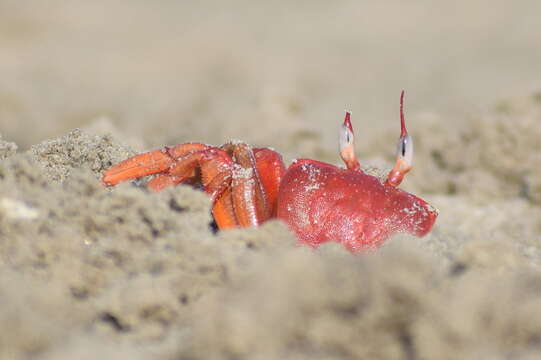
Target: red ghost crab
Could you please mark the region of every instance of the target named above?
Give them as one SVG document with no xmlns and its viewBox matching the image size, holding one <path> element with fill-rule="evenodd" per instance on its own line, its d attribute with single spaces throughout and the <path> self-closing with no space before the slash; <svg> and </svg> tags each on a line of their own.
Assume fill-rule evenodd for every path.
<svg viewBox="0 0 541 360">
<path fill-rule="evenodd" d="M 376 248 L 394 233 L 403 232 L 422 237 L 431 230 L 438 215 L 437 210 L 419 197 L 399 189 L 399 185 L 412 166 L 413 142 L 406 129 L 403 111 L 403 91 L 400 100 L 401 134 L 398 142 L 396 164 L 384 180 L 367 174 L 362 170 L 354 152 L 354 135 L 348 111 L 340 131 L 340 155 L 346 166 L 342 168 L 316 160 L 297 159 L 287 169 L 280 154 L 270 148 L 252 148 L 243 142 L 230 142 L 218 147 L 197 143 L 187 143 L 152 151 L 134 156 L 113 166 L 104 172 L 102 182 L 107 186 L 112 186 L 124 181 L 157 174 L 148 184 L 148 188 L 155 191 L 180 184 L 189 184 L 203 189 L 212 199 L 212 214 L 219 229 L 256 226 L 272 218 L 284 220 L 301 242 L 315 248 L 321 243 L 332 241 L 341 243 L 350 251 L 357 252 Z"/>
</svg>

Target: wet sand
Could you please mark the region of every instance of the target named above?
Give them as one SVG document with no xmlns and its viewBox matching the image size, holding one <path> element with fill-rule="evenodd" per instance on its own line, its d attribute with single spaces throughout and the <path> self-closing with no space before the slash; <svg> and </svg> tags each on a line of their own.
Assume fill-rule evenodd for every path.
<svg viewBox="0 0 541 360">
<path fill-rule="evenodd" d="M 541 107 L 540 87 L 541 70 L 535 61 L 532 9 L 522 4 L 508 10 L 503 2 L 491 3 L 494 15 L 483 17 L 483 1 L 473 5 L 462 2 L 428 10 L 421 0 L 404 9 L 397 2 L 386 6 L 345 2 L 331 9 L 319 2 L 283 8 L 271 3 L 258 8 L 239 1 L 232 10 L 216 4 L 192 5 L 134 2 L 130 7 L 111 1 L 105 19 L 101 7 L 81 2 L 26 6 L 10 1 L 0 4 L 1 30 L 8 56 L 0 58 L 0 286 L 0 359 L 469 359 L 535 359 L 541 355 Z M 217 232 L 211 227 L 210 202 L 205 195 L 184 185 L 153 195 L 138 181 L 106 190 L 99 181 L 102 170 L 142 150 L 193 140 L 219 144 L 235 137 L 259 146 L 272 145 L 289 160 L 303 156 L 339 164 L 336 132 L 344 106 L 352 109 L 362 165 L 390 169 L 398 130 L 398 94 L 406 87 L 406 117 L 415 142 L 414 168 L 401 187 L 426 199 L 441 211 L 434 230 L 422 239 L 398 234 L 376 252 L 352 255 L 337 244 L 327 244 L 317 250 L 296 246 L 295 238 L 280 221 L 270 221 L 260 228 Z M 400 47 L 404 56 L 390 57 Z M 446 48 L 455 60 L 440 54 Z"/>
</svg>

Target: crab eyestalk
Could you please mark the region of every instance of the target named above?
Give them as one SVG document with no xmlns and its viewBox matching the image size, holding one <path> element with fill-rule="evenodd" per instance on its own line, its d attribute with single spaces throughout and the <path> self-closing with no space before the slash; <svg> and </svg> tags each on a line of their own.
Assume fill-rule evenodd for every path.
<svg viewBox="0 0 541 360">
<path fill-rule="evenodd" d="M 402 181 L 404 177 L 412 168 L 413 146 L 413 141 L 406 129 L 403 107 L 404 97 L 404 91 L 402 90 L 400 100 L 400 110 L 401 130 L 401 134 L 397 146 L 396 162 L 394 168 L 389 172 L 386 183 L 394 187 L 398 186 Z"/>
<path fill-rule="evenodd" d="M 355 153 L 354 134 L 350 118 L 352 112 L 346 111 L 344 122 L 340 129 L 340 139 L 339 137 L 340 154 L 342 159 L 346 165 L 347 169 L 354 170 L 360 169 L 360 164 L 356 157 Z"/>
</svg>

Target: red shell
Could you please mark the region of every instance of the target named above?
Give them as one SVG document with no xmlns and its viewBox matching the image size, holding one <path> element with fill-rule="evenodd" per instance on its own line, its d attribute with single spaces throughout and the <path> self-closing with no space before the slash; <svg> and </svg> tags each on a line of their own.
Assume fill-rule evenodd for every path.
<svg viewBox="0 0 541 360">
<path fill-rule="evenodd" d="M 312 160 L 302 159 L 291 165 L 283 177 L 279 190 L 277 216 L 286 222 L 295 233 L 302 243 L 315 247 L 324 242 L 331 241 L 339 241 L 351 251 L 361 251 L 376 248 L 391 235 L 398 232 L 404 232 L 419 236 L 427 234 L 431 229 L 437 217 L 437 211 L 429 204 L 416 196 L 389 185 L 372 176 L 365 173 L 361 170 L 342 169 L 330 164 Z"/>
</svg>

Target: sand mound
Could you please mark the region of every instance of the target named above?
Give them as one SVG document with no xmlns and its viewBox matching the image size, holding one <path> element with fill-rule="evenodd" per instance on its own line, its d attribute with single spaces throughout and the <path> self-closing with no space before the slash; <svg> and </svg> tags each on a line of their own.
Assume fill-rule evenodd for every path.
<svg viewBox="0 0 541 360">
<path fill-rule="evenodd" d="M 244 359 L 309 358 L 432 359 L 525 358 L 541 353 L 541 276 L 538 270 L 540 211 L 534 196 L 509 191 L 501 202 L 479 202 L 467 196 L 472 193 L 456 185 L 456 192 L 432 197 L 442 213 L 434 232 L 423 240 L 400 235 L 377 253 L 354 256 L 336 245 L 327 245 L 317 251 L 295 246 L 295 239 L 282 223 L 273 220 L 261 228 L 215 233 L 211 224 L 208 199 L 204 194 L 183 186 L 152 195 L 138 183 L 124 184 L 110 191 L 99 184 L 100 171 L 134 152 L 107 136 L 89 135 L 77 129 L 66 136 L 31 147 L 31 151 L 15 154 L 15 145 L 2 142 L 5 158 L 0 163 L 0 297 L 4 305 L 0 313 L 0 322 L 6 331 L 0 342 L 0 358 L 135 358 Z M 499 186 L 514 187 L 530 174 L 525 165 L 508 185 L 502 182 L 505 159 L 479 168 Z M 480 158 L 473 163 L 467 163 L 458 173 L 467 175 L 485 161 Z M 519 146 L 505 153 L 514 158 L 525 149 Z M 429 147 L 443 146 L 437 137 Z M 468 131 L 486 126 L 479 122 Z M 439 172 L 451 172 L 450 164 Z"/>
</svg>

